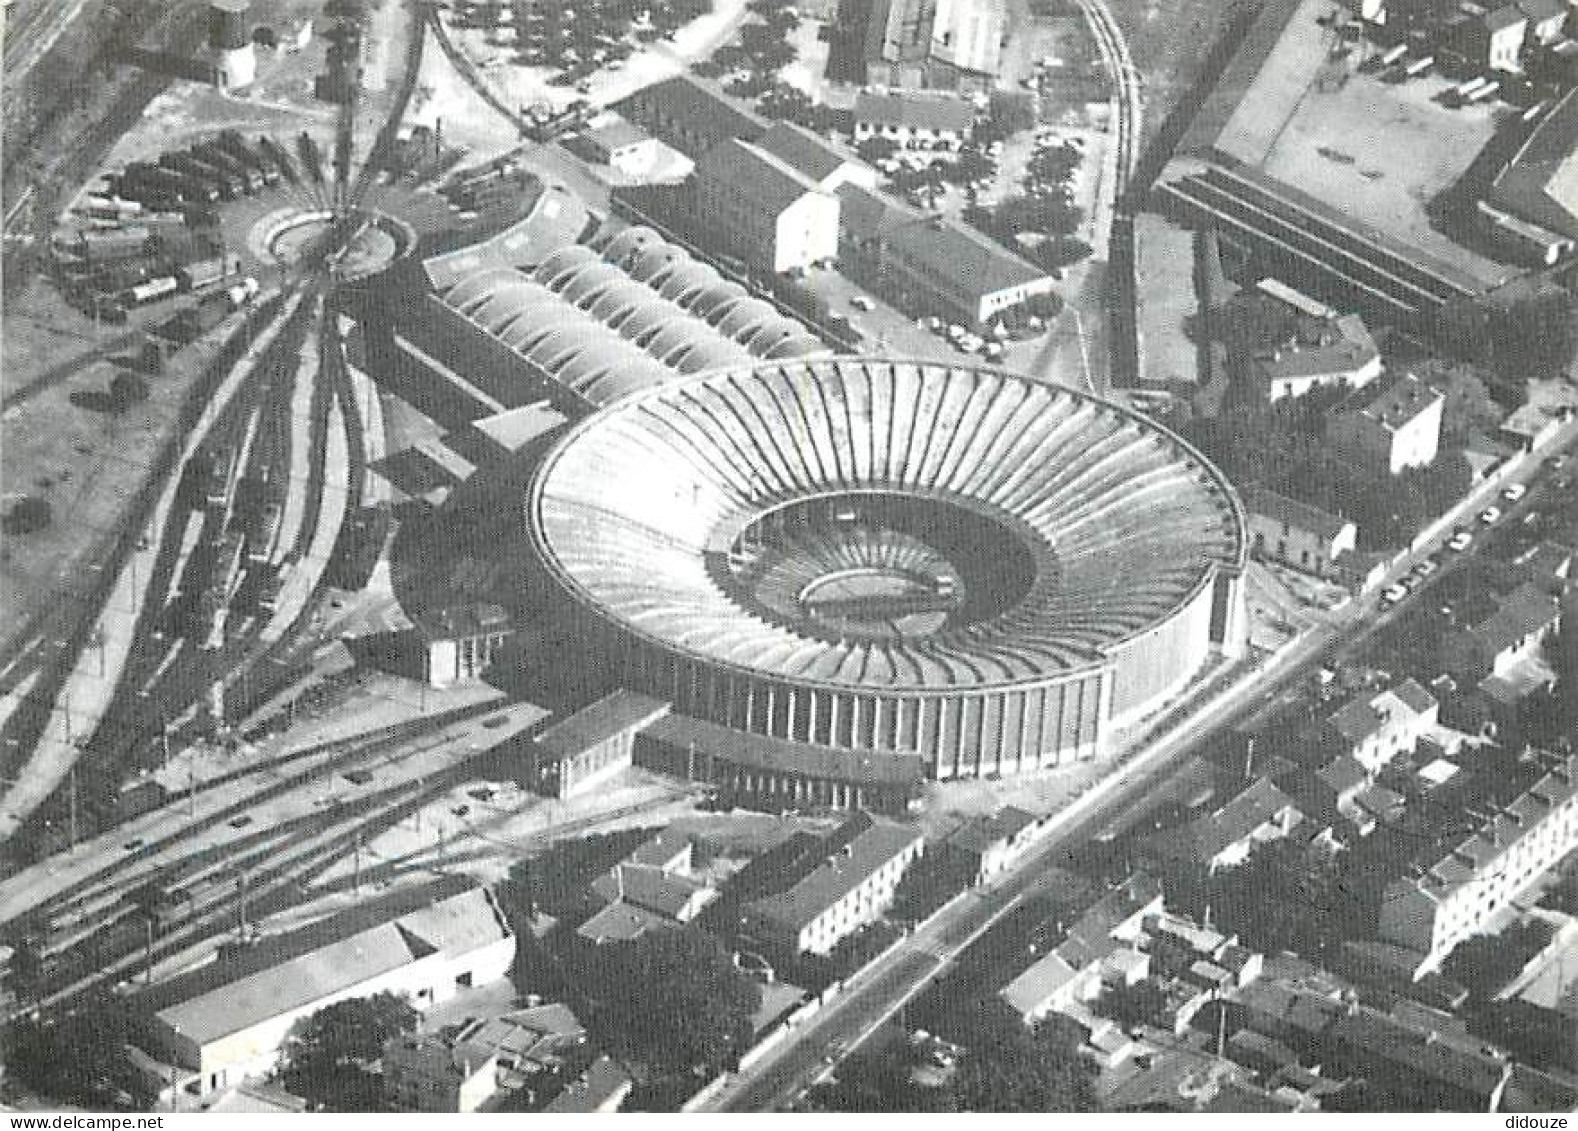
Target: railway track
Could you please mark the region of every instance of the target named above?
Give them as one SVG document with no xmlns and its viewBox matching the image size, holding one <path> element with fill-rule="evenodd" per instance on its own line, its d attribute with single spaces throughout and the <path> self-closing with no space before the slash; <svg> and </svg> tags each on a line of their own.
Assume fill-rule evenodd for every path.
<svg viewBox="0 0 1578 1131">
<path fill-rule="evenodd" d="M 151 957 L 155 963 L 227 932 L 250 908 L 262 913 L 284 909 L 322 894 L 307 889 L 319 877 L 362 849 L 362 844 L 401 822 L 475 774 L 475 759 L 486 756 L 497 743 L 479 744 L 480 732 L 473 726 L 450 724 L 440 734 L 369 746 L 351 757 L 309 767 L 278 788 L 298 794 L 296 808 L 260 830 L 247 828 L 266 790 L 204 817 L 199 826 L 210 830 L 228 822 L 236 832 L 189 855 L 166 860 L 154 855 L 121 862 L 43 903 L 45 934 L 27 940 L 32 951 L 46 961 L 46 974 L 36 1005 L 67 1006 L 79 996 L 138 974 L 150 960 L 149 922 L 154 922 Z M 197 826 L 186 826 L 161 843 L 189 842 Z M 530 722 L 518 718 L 516 730 L 502 733 L 505 742 Z M 423 758 L 447 743 L 451 753 Z"/>
</svg>

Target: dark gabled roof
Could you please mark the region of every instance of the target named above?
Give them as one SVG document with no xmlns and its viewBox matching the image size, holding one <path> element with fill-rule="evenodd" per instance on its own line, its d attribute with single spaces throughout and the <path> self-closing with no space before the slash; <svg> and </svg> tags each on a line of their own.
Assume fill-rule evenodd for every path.
<svg viewBox="0 0 1578 1131">
<path fill-rule="evenodd" d="M 926 267 L 935 275 L 950 279 L 950 285 L 956 293 L 983 296 L 1048 279 L 1047 272 L 1003 248 L 991 239 L 960 224 L 934 217 L 919 217 L 915 223 L 890 225 L 883 239 L 883 243 L 908 262 Z"/>
<path fill-rule="evenodd" d="M 1440 1039 L 1434 1034 L 1420 1032 L 1370 1008 L 1357 1007 L 1337 1018 L 1327 1033 L 1328 1038 L 1370 1063 L 1389 1064 L 1412 1073 L 1420 1080 L 1433 1085 L 1444 1085 L 1486 1098 L 1486 1103 L 1500 1084 L 1507 1067 L 1505 1062 L 1487 1054 L 1468 1050 L 1454 1042 Z"/>
<path fill-rule="evenodd" d="M 1495 612 L 1466 632 L 1481 647 L 1493 655 L 1500 654 L 1535 632 L 1542 631 L 1561 616 L 1560 604 L 1555 596 L 1533 583 L 1526 583 L 1501 600 Z"/>
<path fill-rule="evenodd" d="M 707 180 L 728 185 L 739 197 L 752 201 L 777 215 L 807 195 L 821 192 L 818 183 L 782 159 L 749 142 L 733 139 L 714 147 L 697 161 L 698 174 Z"/>
<path fill-rule="evenodd" d="M 835 193 L 840 199 L 840 227 L 858 241 L 871 239 L 885 232 L 892 226 L 922 220 L 920 214 L 907 210 L 881 194 L 852 183 L 846 183 L 837 187 Z"/>
<path fill-rule="evenodd" d="M 754 144 L 760 149 L 778 158 L 812 181 L 820 182 L 854 160 L 838 153 L 829 144 L 798 125 L 787 122 L 777 122 L 754 140 Z"/>
<path fill-rule="evenodd" d="M 633 1085 L 631 1077 L 608 1057 L 604 1056 L 595 1061 L 580 1078 L 570 1084 L 553 1100 L 542 1109 L 544 1113 L 570 1114 L 591 1113 L 627 1093 Z"/>
<path fill-rule="evenodd" d="M 665 871 L 660 868 L 643 864 L 621 863 L 594 881 L 591 888 L 597 896 L 609 903 L 626 902 L 675 920 L 697 894 L 709 890 L 706 885 Z"/>
<path fill-rule="evenodd" d="M 1199 818 L 1182 827 L 1165 831 L 1150 839 L 1149 843 L 1167 855 L 1205 864 L 1229 846 L 1240 841 L 1284 808 L 1296 808 L 1295 803 L 1267 778 L 1259 778 L 1213 813 Z"/>
<path fill-rule="evenodd" d="M 703 145 L 709 147 L 731 138 L 755 138 L 766 129 L 766 121 L 735 103 L 718 89 L 688 74 L 682 74 L 644 88 L 613 107 L 627 117 L 632 116 L 632 108 L 637 104 L 654 107 L 666 123 L 678 123 L 684 132 L 703 139 Z M 686 153 L 693 159 L 699 157 L 703 149 Z"/>
<path fill-rule="evenodd" d="M 1008 841 L 1040 820 L 1035 815 L 1013 807 L 1007 807 L 989 816 L 979 816 L 967 822 L 948 837 L 947 842 L 951 848 L 967 851 L 983 852 L 996 844 Z"/>
<path fill-rule="evenodd" d="M 644 732 L 649 738 L 680 750 L 692 749 L 727 761 L 735 765 L 795 774 L 811 778 L 876 785 L 919 788 L 925 774 L 918 754 L 886 750 L 864 751 L 793 742 L 771 736 L 750 734 L 693 717 L 672 714 L 655 722 Z"/>
<path fill-rule="evenodd" d="M 973 125 L 976 114 L 975 106 L 967 100 L 949 95 L 886 94 L 863 92 L 857 95 L 854 110 L 854 121 L 861 123 L 937 131 L 967 132 Z"/>
<path fill-rule="evenodd" d="M 428 637 L 440 639 L 464 639 L 486 634 L 508 631 L 510 624 L 509 616 L 504 609 L 496 604 L 485 602 L 474 602 L 446 606 L 430 612 L 415 612 L 411 618 Z"/>
<path fill-rule="evenodd" d="M 1443 399 L 1441 394 L 1411 374 L 1404 374 L 1378 392 L 1371 386 L 1356 391 L 1332 411 L 1362 416 L 1395 431 L 1430 409 L 1433 404 Z"/>
<path fill-rule="evenodd" d="M 1367 366 L 1380 355 L 1375 342 L 1360 316 L 1350 314 L 1324 321 L 1319 340 L 1312 343 L 1296 342 L 1255 358 L 1256 367 L 1269 379 L 1288 379 L 1340 373 L 1347 374 Z"/>
<path fill-rule="evenodd" d="M 1483 21 L 1486 27 L 1493 32 L 1526 22 L 1527 17 L 1516 4 L 1509 4 L 1484 14 Z"/>
<path fill-rule="evenodd" d="M 882 867 L 922 839 L 920 831 L 912 826 L 872 820 L 870 826 L 857 834 L 819 866 L 787 890 L 754 901 L 747 906 L 757 915 L 793 932 L 803 929 Z"/>
<path fill-rule="evenodd" d="M 1390 689 L 1391 693 L 1417 714 L 1423 714 L 1438 707 L 1438 702 L 1432 694 L 1414 679 L 1410 677 Z"/>
</svg>

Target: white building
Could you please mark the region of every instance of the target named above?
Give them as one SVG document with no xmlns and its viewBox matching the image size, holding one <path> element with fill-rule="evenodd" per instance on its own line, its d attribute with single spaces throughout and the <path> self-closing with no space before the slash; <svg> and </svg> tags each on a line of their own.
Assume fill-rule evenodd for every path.
<svg viewBox="0 0 1578 1131">
<path fill-rule="evenodd" d="M 593 159 L 626 176 L 639 176 L 651 170 L 658 158 L 662 144 L 639 127 L 620 117 L 615 116 L 600 124 L 587 129 L 584 133 L 585 142 Z"/>
<path fill-rule="evenodd" d="M 1445 397 L 1411 375 L 1405 375 L 1377 395 L 1364 389 L 1337 406 L 1327 418 L 1327 438 L 1338 453 L 1371 467 L 1384 468 L 1393 476 L 1411 468 L 1429 466 L 1438 453 Z"/>
<path fill-rule="evenodd" d="M 1326 724 L 1328 738 L 1336 747 L 1335 753 L 1351 757 L 1372 776 L 1399 756 L 1412 754 L 1420 741 L 1437 723 L 1440 705 L 1431 694 L 1413 679 L 1408 680 L 1368 698 L 1355 699 L 1329 717 Z"/>
<path fill-rule="evenodd" d="M 498 1060 L 495 1053 L 437 1034 L 413 1034 L 399 1034 L 384 1044 L 381 1060 L 384 1094 L 396 1108 L 418 1112 L 467 1114 L 476 1111 L 498 1091 Z"/>
<path fill-rule="evenodd" d="M 908 867 L 924 853 L 924 839 L 917 828 L 880 821 L 860 813 L 833 835 L 834 848 L 826 860 L 786 890 L 751 902 L 745 909 L 749 929 L 766 942 L 799 953 L 827 954 L 844 938 L 878 919 L 891 904 L 898 884 Z"/>
<path fill-rule="evenodd" d="M 221 954 L 217 960 L 139 993 L 129 1001 L 141 1031 L 138 1043 L 187 1077 L 187 1090 L 201 1096 L 272 1070 L 292 1025 L 333 1003 L 387 992 L 405 997 L 417 1010 L 427 1010 L 465 989 L 505 977 L 515 957 L 516 940 L 501 910 L 486 890 L 448 883 L 410 891 L 327 918 L 302 929 Z"/>
<path fill-rule="evenodd" d="M 1310 574 L 1325 577 L 1332 572 L 1334 562 L 1342 555 L 1352 553 L 1356 547 L 1357 528 L 1354 523 L 1316 507 L 1259 487 L 1251 487 L 1242 492 L 1254 551 L 1257 556 L 1273 560 Z"/>
<path fill-rule="evenodd" d="M 1418 876 L 1405 876 L 1387 886 L 1380 911 L 1381 938 L 1422 954 L 1419 974 L 1436 968 L 1458 943 L 1480 931 L 1491 917 L 1531 886 L 1543 873 L 1578 845 L 1578 753 L 1563 757 L 1549 756 L 1546 773 L 1535 785 L 1485 822 L 1478 831 Z"/>
<path fill-rule="evenodd" d="M 755 267 L 776 273 L 809 267 L 814 263 L 833 260 L 838 254 L 839 198 L 779 157 L 751 143 L 735 139 L 712 148 L 698 160 L 696 168 L 696 214 L 707 227 L 697 234 Z"/>
<path fill-rule="evenodd" d="M 966 99 L 949 95 L 906 93 L 881 93 L 863 92 L 857 95 L 853 113 L 856 142 L 873 137 L 886 137 L 905 147 L 914 142 L 934 144 L 940 141 L 960 143 L 970 136 L 976 115 L 975 105 Z"/>
</svg>

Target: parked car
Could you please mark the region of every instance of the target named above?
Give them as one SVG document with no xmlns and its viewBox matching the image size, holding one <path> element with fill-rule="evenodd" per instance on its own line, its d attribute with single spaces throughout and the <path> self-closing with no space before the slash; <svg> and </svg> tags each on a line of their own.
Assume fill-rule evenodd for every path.
<svg viewBox="0 0 1578 1131">
<path fill-rule="evenodd" d="M 1413 568 L 1413 573 L 1422 578 L 1428 578 L 1437 572 L 1439 568 L 1437 561 L 1432 558 L 1427 558 L 1417 563 Z"/>
<path fill-rule="evenodd" d="M 1383 607 L 1391 607 L 1401 603 L 1409 594 L 1409 589 L 1401 583 L 1394 583 L 1386 588 L 1381 595 L 1380 602 Z"/>
<path fill-rule="evenodd" d="M 1490 506 L 1481 512 L 1478 516 L 1479 521 L 1483 524 L 1490 525 L 1498 521 L 1502 515 L 1501 511 L 1498 507 Z"/>
<path fill-rule="evenodd" d="M 1503 499 L 1509 502 L 1515 502 L 1521 499 L 1527 492 L 1527 486 L 1522 483 L 1513 483 L 1506 487 L 1501 493 Z"/>
<path fill-rule="evenodd" d="M 1465 530 L 1459 530 L 1446 542 L 1447 548 L 1455 552 L 1462 552 L 1467 550 L 1472 542 L 1472 534 Z"/>
</svg>

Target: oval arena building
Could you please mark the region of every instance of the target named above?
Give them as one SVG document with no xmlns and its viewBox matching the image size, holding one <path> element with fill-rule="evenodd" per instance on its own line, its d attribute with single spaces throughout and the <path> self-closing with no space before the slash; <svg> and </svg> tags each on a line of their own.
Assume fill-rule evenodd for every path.
<svg viewBox="0 0 1578 1131">
<path fill-rule="evenodd" d="M 676 712 L 751 734 L 877 755 L 917 754 L 936 778 L 1011 774 L 1098 755 L 1113 729 L 1156 708 L 1190 681 L 1214 653 L 1235 654 L 1241 646 L 1246 535 L 1242 507 L 1221 474 L 1183 440 L 1143 416 L 1099 399 L 991 368 L 930 362 L 838 357 L 749 364 L 677 378 L 618 399 L 575 425 L 542 460 L 528 489 L 527 520 L 535 554 L 573 611 L 574 628 L 627 687 L 668 700 Z"/>
</svg>

